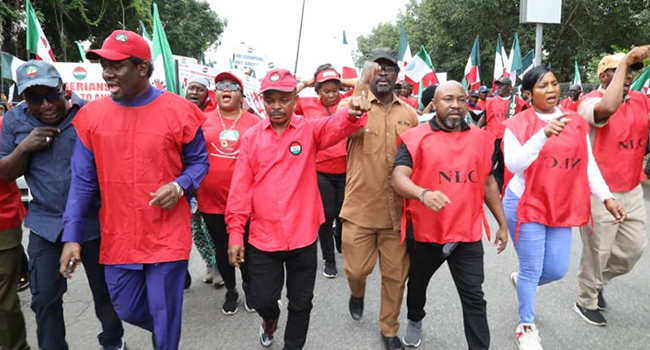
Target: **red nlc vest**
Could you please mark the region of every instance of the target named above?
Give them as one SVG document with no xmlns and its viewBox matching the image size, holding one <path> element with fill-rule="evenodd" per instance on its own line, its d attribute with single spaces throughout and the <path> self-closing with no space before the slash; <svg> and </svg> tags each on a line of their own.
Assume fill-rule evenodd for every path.
<svg viewBox="0 0 650 350">
<path fill-rule="evenodd" d="M 631 190 L 647 178 L 643 171 L 643 160 L 648 140 L 649 123 L 648 116 L 650 109 L 650 100 L 639 91 L 630 91 L 628 100 L 620 105 L 616 112 L 610 117 L 608 123 L 604 127 L 595 129 L 596 133 L 593 143 L 593 153 L 600 170 L 607 184 L 612 192 L 622 192 Z M 603 97 L 603 92 L 595 90 L 584 97 Z"/>
<path fill-rule="evenodd" d="M 450 242 L 476 242 L 482 239 L 482 223 L 484 224 L 489 238 L 490 234 L 483 208 L 485 182 L 491 172 L 491 157 L 494 146 L 494 137 L 487 132 L 472 126 L 469 130 L 458 132 L 433 131 L 429 123 L 425 123 L 403 133 L 400 138 L 407 148 L 413 160 L 413 171 L 410 179 L 419 186 L 444 193 L 451 201 L 440 212 L 435 212 L 422 204 L 419 199 L 404 199 L 401 233 L 402 243 L 406 237 L 406 227 L 411 223 L 415 241 L 443 244 Z"/>
<path fill-rule="evenodd" d="M 183 145 L 191 142 L 206 116 L 193 104 L 179 96 L 166 92 L 147 105 L 136 107 L 119 106 L 108 97 L 90 102 L 79 111 L 73 122 L 80 139 L 94 154 L 101 197 L 100 222 L 101 232 L 100 263 L 111 265 L 119 264 L 154 263 L 188 260 L 192 244 L 190 220 L 191 216 L 189 205 L 185 198 L 180 198 L 173 208 L 165 210 L 157 206 L 148 206 L 152 195 L 163 185 L 175 180 L 183 171 L 182 152 Z"/>
<path fill-rule="evenodd" d="M 8 183 L 0 179 L 0 232 L 5 230 L 12 229 L 20 225 L 25 217 L 26 211 L 21 201 L 21 193 L 15 181 Z M 2 128 L 2 116 L 0 116 L 0 132 Z"/>
<path fill-rule="evenodd" d="M 569 110 L 560 108 L 571 120 L 559 136 L 552 136 L 546 143 L 535 161 L 524 171 L 525 183 L 525 189 L 520 199 L 517 210 L 518 224 L 515 241 L 518 237 L 519 226 L 523 223 L 535 222 L 554 227 L 564 227 L 583 226 L 587 224 L 591 215 L 590 202 L 590 189 L 587 171 L 588 167 L 588 152 L 587 137 L 589 130 L 589 124 L 578 114 Z M 529 109 L 508 120 L 505 125 L 515 136 L 522 146 L 536 133 L 548 124 L 541 120 L 533 109 Z M 509 156 L 505 152 L 504 159 Z"/>
</svg>

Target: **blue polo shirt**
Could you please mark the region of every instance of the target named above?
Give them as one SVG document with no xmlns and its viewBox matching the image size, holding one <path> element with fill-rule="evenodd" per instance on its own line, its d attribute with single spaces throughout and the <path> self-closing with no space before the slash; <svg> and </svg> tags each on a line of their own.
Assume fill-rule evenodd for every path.
<svg viewBox="0 0 650 350">
<path fill-rule="evenodd" d="M 0 158 L 7 156 L 37 127 L 50 126 L 60 129 L 61 133 L 52 140 L 50 146 L 30 154 L 28 169 L 24 175 L 32 195 L 33 199 L 30 203 L 24 225 L 39 236 L 51 242 L 57 242 L 63 230 L 63 215 L 66 206 L 71 180 L 71 156 L 77 137 L 75 129 L 71 122 L 79 110 L 87 102 L 73 93 L 72 98 L 72 104 L 63 120 L 57 125 L 45 124 L 30 114 L 25 103 L 15 107 L 5 114 L 0 139 Z M 99 239 L 99 226 L 98 213 L 100 205 L 100 200 L 97 194 L 92 200 L 91 209 L 87 212 L 84 241 Z"/>
</svg>

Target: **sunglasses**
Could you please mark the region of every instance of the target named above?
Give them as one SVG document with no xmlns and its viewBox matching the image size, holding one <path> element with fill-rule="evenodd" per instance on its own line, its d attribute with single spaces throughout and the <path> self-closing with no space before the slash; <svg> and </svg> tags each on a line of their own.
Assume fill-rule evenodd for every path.
<svg viewBox="0 0 650 350">
<path fill-rule="evenodd" d="M 380 70 L 382 70 L 388 74 L 394 74 L 398 72 L 399 72 L 399 68 L 400 67 L 387 65 L 388 66 L 380 66 Z"/>
<path fill-rule="evenodd" d="M 59 99 L 62 93 L 62 90 L 55 90 L 46 95 L 37 95 L 25 94 L 25 99 L 34 105 L 40 105 L 42 104 L 44 100 L 46 100 L 51 103 L 52 103 Z"/>
<path fill-rule="evenodd" d="M 227 87 L 230 91 L 236 91 L 241 89 L 241 86 L 237 83 L 232 82 L 227 84 L 228 83 L 222 82 L 218 82 L 216 85 L 216 89 L 220 91 L 224 91 Z"/>
</svg>

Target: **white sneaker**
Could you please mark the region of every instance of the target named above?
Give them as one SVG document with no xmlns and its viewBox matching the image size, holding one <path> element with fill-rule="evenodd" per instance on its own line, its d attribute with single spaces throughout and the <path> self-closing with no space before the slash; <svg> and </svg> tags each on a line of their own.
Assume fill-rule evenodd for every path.
<svg viewBox="0 0 650 350">
<path fill-rule="evenodd" d="M 541 343 L 541 338 L 535 325 L 526 325 L 526 329 L 524 329 L 524 325 L 520 324 L 516 330 L 516 342 L 520 350 L 543 350 Z"/>
<path fill-rule="evenodd" d="M 517 290 L 518 272 L 512 272 L 510 276 L 510 280 L 512 284 L 515 289 L 515 291 Z"/>
</svg>

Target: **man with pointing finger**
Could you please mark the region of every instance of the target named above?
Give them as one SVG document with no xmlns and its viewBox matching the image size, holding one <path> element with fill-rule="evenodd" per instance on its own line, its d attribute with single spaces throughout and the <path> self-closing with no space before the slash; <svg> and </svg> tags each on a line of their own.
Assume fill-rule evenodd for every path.
<svg viewBox="0 0 650 350">
<path fill-rule="evenodd" d="M 201 126 L 205 117 L 198 107 L 177 95 L 159 90 L 150 85 L 149 78 L 153 71 L 150 48 L 142 37 L 131 31 L 115 30 L 104 42 L 101 49 L 91 50 L 85 55 L 88 59 L 100 61 L 111 96 L 93 101 L 80 110 L 74 122 L 79 138 L 72 155 L 72 179 L 68 203 L 64 217 L 64 247 L 61 257 L 60 271 L 64 273 L 68 263 L 73 257 L 78 261 L 86 256 L 79 244 L 83 239 L 84 216 L 89 206 L 89 199 L 98 191 L 101 195 L 101 239 L 100 262 L 105 265 L 105 278 L 115 309 L 122 320 L 152 332 L 157 350 L 178 350 L 182 315 L 183 289 L 192 242 L 190 227 L 191 212 L 188 201 L 183 199 L 184 192 L 194 192 L 207 172 L 209 164 Z"/>
<path fill-rule="evenodd" d="M 18 91 L 26 101 L 5 114 L 0 142 L 0 177 L 5 181 L 12 181 L 24 175 L 32 196 L 24 226 L 30 229 L 28 250 L 31 299 L 31 307 L 36 317 L 38 348 L 46 350 L 69 349 L 65 339 L 66 333 L 63 310 L 63 295 L 67 290 L 67 282 L 58 272 L 58 263 L 62 248 L 63 216 L 71 180 L 71 154 L 77 136 L 73 123 L 78 116 L 79 111 L 87 102 L 74 94 L 67 96 L 59 73 L 54 66 L 42 61 L 31 60 L 16 69 Z M 93 296 L 96 314 L 102 326 L 102 332 L 97 337 L 103 349 L 123 349 L 123 327 L 111 303 L 104 277 L 104 268 L 99 263 L 100 240 L 98 214 L 100 198 L 94 197 L 89 200 L 89 209 L 84 217 L 87 223 L 84 229 L 84 238 L 78 242 L 83 246 L 85 271 Z"/>
</svg>

